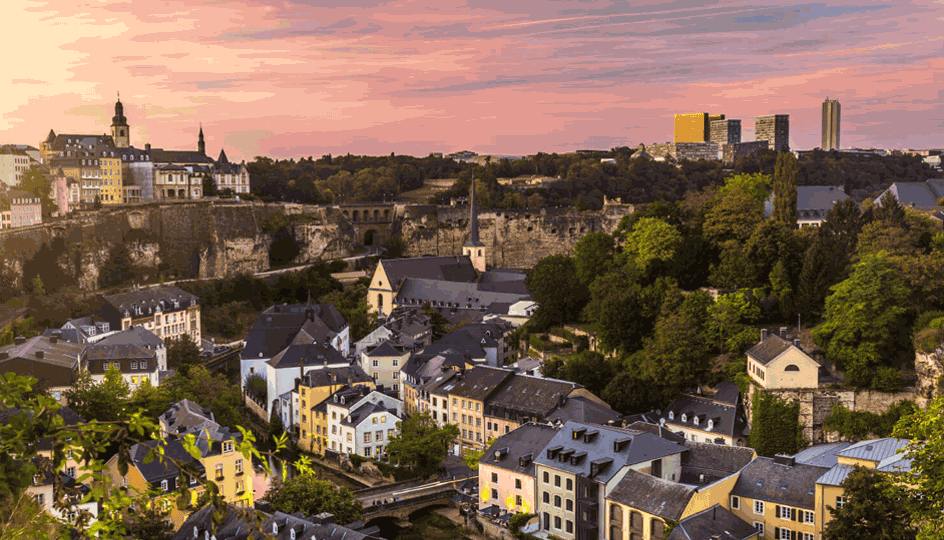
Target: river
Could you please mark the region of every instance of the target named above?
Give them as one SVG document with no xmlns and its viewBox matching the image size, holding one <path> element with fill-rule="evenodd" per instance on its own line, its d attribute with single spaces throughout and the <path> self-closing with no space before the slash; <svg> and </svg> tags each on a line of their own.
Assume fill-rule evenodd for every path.
<svg viewBox="0 0 944 540">
<path fill-rule="evenodd" d="M 425 508 L 410 516 L 411 527 L 402 527 L 398 525 L 398 520 L 390 518 L 382 518 L 369 523 L 380 528 L 380 536 L 389 540 L 472 540 L 471 536 L 464 535 L 462 527 L 436 512 L 436 508 Z"/>
</svg>

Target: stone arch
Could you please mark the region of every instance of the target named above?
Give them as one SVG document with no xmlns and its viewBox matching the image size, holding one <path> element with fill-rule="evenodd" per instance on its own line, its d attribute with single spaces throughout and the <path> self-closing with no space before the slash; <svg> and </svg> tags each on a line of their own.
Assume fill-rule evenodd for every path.
<svg viewBox="0 0 944 540">
<path fill-rule="evenodd" d="M 377 239 L 377 231 L 374 229 L 369 229 L 364 232 L 363 245 L 368 246 L 374 246 Z"/>
</svg>

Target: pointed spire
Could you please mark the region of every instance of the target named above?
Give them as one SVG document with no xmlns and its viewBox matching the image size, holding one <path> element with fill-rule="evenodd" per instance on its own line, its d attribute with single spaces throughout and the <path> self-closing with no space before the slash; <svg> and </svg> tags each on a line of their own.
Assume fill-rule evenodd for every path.
<svg viewBox="0 0 944 540">
<path fill-rule="evenodd" d="M 228 158 L 226 154 L 224 149 L 221 149 L 217 162 L 220 164 L 227 164 L 229 163 Z"/>
<path fill-rule="evenodd" d="M 204 155 L 206 154 L 205 150 L 206 150 L 204 135 L 202 128 L 202 123 L 201 121 L 198 136 L 198 152 Z"/>
<path fill-rule="evenodd" d="M 465 246 L 481 246 L 481 243 L 479 239 L 479 228 L 477 212 L 477 208 L 475 200 L 476 182 L 474 176 L 471 183 L 469 203 L 470 211 L 469 238 Z"/>
</svg>

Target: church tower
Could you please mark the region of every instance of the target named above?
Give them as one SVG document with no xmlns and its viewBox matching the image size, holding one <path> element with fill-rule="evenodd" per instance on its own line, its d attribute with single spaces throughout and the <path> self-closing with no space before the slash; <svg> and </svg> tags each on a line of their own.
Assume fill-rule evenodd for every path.
<svg viewBox="0 0 944 540">
<path fill-rule="evenodd" d="M 113 117 L 111 128 L 114 143 L 117 148 L 126 148 L 130 146 L 130 129 L 123 111 L 123 105 L 120 100 L 120 95 L 115 105 L 115 113 Z"/>
<path fill-rule="evenodd" d="M 202 129 L 202 123 L 199 130 L 198 139 L 198 152 L 202 155 L 206 155 L 205 149 L 206 150 L 203 130 Z"/>
<path fill-rule="evenodd" d="M 471 187 L 469 205 L 470 211 L 469 234 L 468 241 L 464 244 L 462 252 L 464 256 L 469 257 L 473 266 L 477 272 L 481 273 L 486 271 L 486 247 L 480 242 L 477 209 L 475 201 L 475 180 L 473 176 Z"/>
</svg>

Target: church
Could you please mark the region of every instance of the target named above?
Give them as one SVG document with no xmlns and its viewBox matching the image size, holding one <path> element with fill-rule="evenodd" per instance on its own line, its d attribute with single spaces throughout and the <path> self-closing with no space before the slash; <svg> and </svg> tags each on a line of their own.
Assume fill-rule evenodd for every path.
<svg viewBox="0 0 944 540">
<path fill-rule="evenodd" d="M 430 307 L 438 310 L 449 319 L 475 320 L 492 315 L 499 316 L 534 307 L 525 284 L 525 273 L 514 270 L 488 268 L 488 247 L 480 241 L 477 207 L 475 199 L 475 182 L 473 178 L 469 202 L 469 225 L 468 238 L 463 247 L 461 256 L 428 256 L 379 260 L 371 279 L 367 298 L 370 310 L 380 318 L 388 317 L 396 308 L 415 308 Z"/>
</svg>

